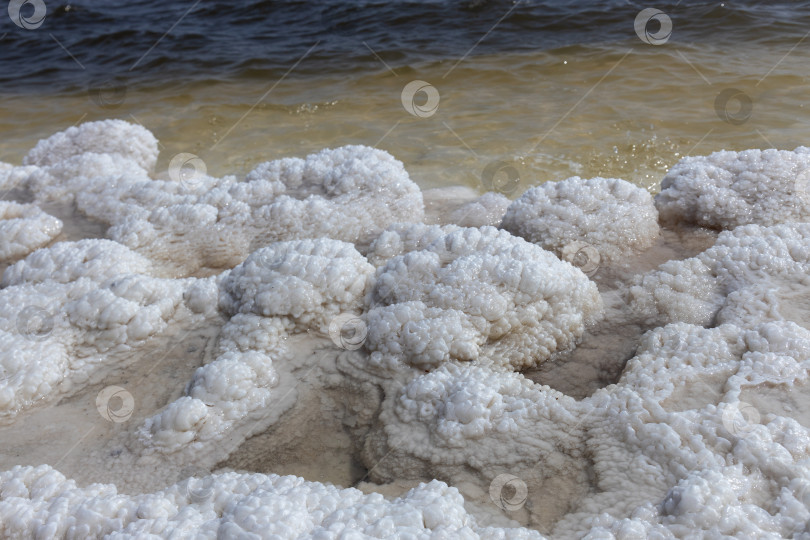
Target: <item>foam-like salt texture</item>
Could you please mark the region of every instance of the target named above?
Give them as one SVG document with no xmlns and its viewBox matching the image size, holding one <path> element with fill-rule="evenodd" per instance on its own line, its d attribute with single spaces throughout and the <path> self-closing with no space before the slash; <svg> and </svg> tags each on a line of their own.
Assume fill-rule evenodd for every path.
<svg viewBox="0 0 810 540">
<path fill-rule="evenodd" d="M 572 348 L 588 324 L 595 322 L 601 314 L 602 302 L 595 285 L 580 271 L 536 246 L 491 227 L 457 229 L 438 237 L 420 250 L 413 250 L 393 258 L 377 271 L 375 286 L 368 300 L 368 346 L 374 361 L 384 363 L 389 358 L 400 358 L 411 364 L 430 369 L 452 359 L 470 361 L 479 360 L 509 365 L 518 369 L 540 363 L 554 352 Z M 416 230 L 399 235 L 406 242 L 385 252 L 406 251 L 426 243 L 439 229 L 416 225 Z"/>
<path fill-rule="evenodd" d="M 664 222 L 671 223 L 685 222 L 721 229 L 731 229 L 740 225 L 751 224 L 770 225 L 794 221 L 807 221 L 810 216 L 810 149 L 800 147 L 792 151 L 771 149 L 765 150 L 750 149 L 740 152 L 722 151 L 706 156 L 687 157 L 680 160 L 662 180 L 660 193 L 656 196 L 655 203 Z"/>
<path fill-rule="evenodd" d="M 5 269 L 0 290 L 0 436 L 0 469 L 26 464 L 0 473 L 0 537 L 215 536 L 330 538 L 506 538 L 795 537 L 810 536 L 810 231 L 808 223 L 773 224 L 783 192 L 756 191 L 763 220 L 721 233 L 711 248 L 712 232 L 663 229 L 661 237 L 689 249 L 634 245 L 627 253 L 645 264 L 610 267 L 597 286 L 574 267 L 534 244 L 492 227 L 471 228 L 455 211 L 466 207 L 477 226 L 492 219 L 503 199 L 461 191 L 443 210 L 438 197 L 429 198 L 429 226 L 423 220 L 421 194 L 395 159 L 371 149 L 351 147 L 265 164 L 245 179 L 198 177 L 193 181 L 157 180 L 150 170 L 157 155 L 151 135 L 120 121 L 86 124 L 38 144 L 21 167 L 0 166 L 0 182 L 29 190 L 38 203 L 73 205 L 110 225 L 109 239 L 51 243 Z M 596 246 L 609 261 L 633 235 L 651 241 L 658 232 L 648 199 L 618 182 L 570 181 L 576 199 L 557 198 L 542 226 Z M 573 358 L 583 337 L 590 352 L 624 369 L 609 385 L 572 395 L 536 382 L 516 370 Z M 98 390 L 119 382 L 138 396 L 131 421 L 114 424 L 95 411 Z M 768 177 L 759 158 L 750 160 L 751 179 L 776 177 L 797 164 L 797 153 L 768 153 Z M 714 206 L 709 221 L 731 228 L 741 217 L 732 193 L 730 207 Z M 601 196 L 613 210 L 577 220 Z M 674 222 L 694 222 L 689 209 L 666 205 Z M 142 361 L 175 341 L 180 348 L 148 366 Z M 600 345 L 599 336 L 613 330 L 629 343 Z M 696 192 L 712 192 L 711 179 L 686 182 Z M 362 331 L 358 342 L 343 340 L 340 326 Z M 589 335 L 604 303 L 610 318 Z M 616 216 L 642 216 L 638 232 Z M 271 474 L 283 468 L 322 482 Z M 528 232 L 539 218 L 535 208 L 526 215 Z M 739 179 L 747 177 L 744 160 L 736 160 Z M 211 277 L 180 277 L 205 270 Z"/>
<path fill-rule="evenodd" d="M 197 280 L 191 278 L 184 280 L 159 279 L 148 275 L 150 262 L 121 245 L 105 240 L 85 240 L 76 243 L 66 242 L 36 251 L 4 271 L 0 293 L 0 339 L 3 343 L 3 354 L 0 360 L 3 376 L 0 380 L 0 419 L 8 419 L 33 406 L 50 402 L 70 390 L 74 382 L 83 383 L 108 367 L 124 361 L 137 348 L 153 338 L 185 323 L 203 320 L 213 314 L 211 307 L 204 308 L 205 313 L 196 312 L 184 303 L 185 289 Z"/>
<path fill-rule="evenodd" d="M 348 146 L 311 155 L 304 159 L 288 158 L 260 165 L 241 182 L 232 176 L 219 179 L 200 174 L 184 181 L 154 180 L 138 170 L 123 182 L 112 178 L 90 180 L 77 198 L 78 208 L 88 216 L 112 225 L 109 234 L 112 238 L 182 274 L 194 273 L 203 268 L 223 269 L 235 266 L 256 249 L 277 241 L 305 238 L 333 238 L 365 245 L 389 224 L 406 219 L 421 219 L 424 211 L 421 192 L 409 178 L 401 163 L 385 152 L 361 146 Z M 178 249 L 187 254 L 184 261 L 177 256 Z"/>
<path fill-rule="evenodd" d="M 566 247 L 576 242 L 584 242 L 598 251 L 600 260 L 608 264 L 619 262 L 623 259 L 651 247 L 659 234 L 658 216 L 649 192 L 620 179 L 608 178 L 581 179 L 577 176 L 558 182 L 548 182 L 528 190 L 507 208 L 501 227 L 562 256 Z"/>
<path fill-rule="evenodd" d="M 627 288 L 627 296 L 631 305 L 639 314 L 655 324 L 680 321 L 706 325 L 713 321 L 754 324 L 761 321 L 785 319 L 779 312 L 783 305 L 790 309 L 790 298 L 781 299 L 774 286 L 778 283 L 795 283 L 803 288 L 807 286 L 810 269 L 810 251 L 806 247 L 810 241 L 810 223 L 771 226 L 745 225 L 720 234 L 714 246 L 695 257 L 681 261 L 668 261 L 658 270 L 636 277 L 634 284 Z M 810 325 L 810 309 L 800 295 L 798 306 L 804 308 L 796 323 Z"/>
<path fill-rule="evenodd" d="M 0 263 L 12 262 L 46 245 L 58 236 L 62 229 L 62 222 L 58 219 L 49 215 L 34 205 L 24 205 L 7 201 L 0 201 Z"/>
<path fill-rule="evenodd" d="M 421 485 L 400 498 L 388 502 L 379 494 L 366 495 L 355 489 L 341 489 L 289 476 L 229 473 L 201 478 L 192 477 L 157 493 L 135 496 L 118 495 L 115 486 L 96 484 L 82 489 L 47 465 L 35 468 L 19 468 L 0 474 L 0 489 L 5 497 L 0 501 L 1 531 L 9 537 L 58 537 L 68 535 L 116 538 L 152 535 L 167 537 L 192 533 L 214 537 L 269 538 L 400 538 L 404 536 L 418 538 L 506 539 L 529 540 L 543 538 L 534 531 L 483 527 L 464 509 L 463 499 L 456 489 L 437 481 Z"/>
<path fill-rule="evenodd" d="M 139 441 L 148 452 L 157 451 L 161 453 L 196 452 L 209 442 L 221 439 L 231 431 L 233 426 L 255 412 L 266 408 L 279 379 L 274 363 L 282 362 L 280 369 L 287 373 L 292 366 L 286 359 L 287 351 L 284 343 L 289 333 L 315 330 L 327 335 L 334 321 L 343 314 L 359 313 L 370 284 L 373 268 L 351 244 L 331 239 L 280 242 L 256 251 L 244 262 L 219 280 L 219 305 L 224 313 L 232 316 L 223 328 L 217 348 L 219 355 L 213 362 L 198 368 L 182 396 L 145 422 L 138 432 Z"/>
</svg>

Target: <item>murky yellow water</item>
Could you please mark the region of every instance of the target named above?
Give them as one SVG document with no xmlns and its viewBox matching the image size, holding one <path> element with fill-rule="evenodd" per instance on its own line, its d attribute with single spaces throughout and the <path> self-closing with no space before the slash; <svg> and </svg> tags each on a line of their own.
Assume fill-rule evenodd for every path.
<svg viewBox="0 0 810 540">
<path fill-rule="evenodd" d="M 532 54 L 473 57 L 393 70 L 380 61 L 376 70 L 302 79 L 293 72 L 282 80 L 246 80 L 189 84 L 179 91 L 175 85 L 143 92 L 131 87 L 117 107 L 100 107 L 83 92 L 70 95 L 5 95 L 0 103 L 0 160 L 16 163 L 38 139 L 83 121 L 114 117 L 140 123 L 154 132 L 162 144 L 159 166 L 165 168 L 174 154 L 187 151 L 202 157 L 211 175 L 242 174 L 263 161 L 291 155 L 301 156 L 323 148 L 356 143 L 382 147 L 404 162 L 414 179 L 424 187 L 464 184 L 486 191 L 481 172 L 492 161 L 513 163 L 521 179 L 514 196 L 531 185 L 572 176 L 617 176 L 654 190 L 666 170 L 684 155 L 706 154 L 717 150 L 773 147 L 792 149 L 809 139 L 807 100 L 810 84 L 803 75 L 809 54 L 801 47 L 755 45 L 727 51 L 718 46 L 691 47 L 681 44 L 661 48 L 630 40 L 622 44 L 571 47 Z M 401 102 L 402 88 L 415 79 L 432 84 L 439 96 L 438 108 L 424 119 L 408 113 Z M 724 90 L 730 97 L 718 115 L 716 101 Z M 415 95 L 416 106 L 424 106 L 425 93 Z"/>
</svg>

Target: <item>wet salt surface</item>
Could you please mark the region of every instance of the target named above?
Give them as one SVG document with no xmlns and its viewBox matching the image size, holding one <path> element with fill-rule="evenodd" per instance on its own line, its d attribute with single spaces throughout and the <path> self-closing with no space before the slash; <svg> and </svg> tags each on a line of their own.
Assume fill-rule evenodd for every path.
<svg viewBox="0 0 810 540">
<path fill-rule="evenodd" d="M 627 360 L 635 355 L 640 337 L 652 327 L 633 315 L 621 293 L 621 288 L 626 285 L 635 274 L 653 270 L 666 261 L 687 259 L 712 246 L 716 232 L 705 229 L 679 228 L 675 230 L 662 229 L 657 244 L 637 256 L 626 261 L 619 267 L 607 267 L 599 269 L 590 277 L 598 284 L 605 303 L 606 313 L 602 321 L 587 330 L 581 341 L 573 351 L 556 355 L 553 359 L 522 372 L 524 376 L 537 383 L 546 385 L 578 399 L 587 397 L 597 390 L 618 381 Z"/>
<path fill-rule="evenodd" d="M 123 504 L 138 525 L 165 536 L 171 529 L 159 516 L 194 531 L 215 515 L 230 532 L 251 530 L 255 523 L 226 515 L 227 504 L 281 523 L 271 509 L 293 504 L 298 495 L 269 484 L 279 473 L 304 477 L 308 494 L 324 493 L 326 483 L 386 495 L 379 522 L 367 523 L 371 502 L 348 490 L 332 496 L 362 513 L 367 534 L 392 535 L 401 531 L 384 520 L 414 496 L 418 528 L 456 527 L 453 516 L 464 516 L 475 535 L 490 537 L 480 526 L 524 526 L 558 538 L 578 537 L 587 532 L 616 535 L 698 532 L 710 536 L 802 533 L 810 515 L 808 363 L 810 343 L 806 274 L 810 231 L 803 223 L 742 229 L 722 233 L 682 223 L 661 228 L 652 247 L 612 262 L 579 261 L 588 276 L 532 245 L 493 228 L 391 228 L 357 244 L 363 254 L 336 240 L 284 242 L 232 226 L 233 206 L 261 217 L 263 211 L 239 206 L 249 183 L 256 205 L 274 201 L 262 179 L 227 185 L 227 205 L 218 178 L 204 195 L 192 194 L 193 186 L 161 186 L 184 200 L 184 226 L 206 217 L 206 204 L 218 210 L 217 246 L 234 248 L 217 260 L 240 263 L 232 270 L 169 260 L 205 243 L 170 226 L 156 230 L 165 252 L 139 240 L 140 226 L 164 226 L 165 215 L 151 212 L 153 182 L 145 170 L 137 197 L 110 191 L 105 179 L 89 178 L 83 188 L 100 195 L 78 201 L 87 212 L 109 221 L 103 225 L 75 215 L 71 201 L 19 197 L 59 217 L 65 225 L 57 242 L 107 236 L 109 224 L 131 248 L 114 261 L 87 253 L 48 267 L 48 248 L 6 271 L 4 296 L 36 282 L 29 294 L 62 295 L 50 277 L 79 274 L 67 283 L 70 300 L 108 290 L 138 306 L 113 304 L 103 295 L 64 308 L 70 323 L 85 341 L 66 352 L 78 368 L 48 389 L 29 372 L 26 385 L 1 389 L 40 397 L 4 412 L 0 435 L 0 471 L 19 465 L 51 465 L 86 491 L 66 492 L 58 476 L 36 481 L 38 468 L 0 473 L 0 517 L 21 512 L 31 498 L 63 497 L 74 506 L 64 517 L 36 502 L 58 527 L 67 527 L 76 506 L 98 504 L 102 516 Z M 478 195 L 466 187 L 422 192 L 427 225 L 474 219 L 490 226 L 499 198 L 468 206 Z M 394 165 L 377 185 L 364 176 L 386 158 L 355 147 L 351 167 L 339 161 L 318 170 L 339 171 L 362 191 L 384 192 L 396 178 L 409 197 L 414 193 Z M 2 358 L 6 369 L 20 369 L 13 358 L 27 347 L 64 340 L 59 316 L 53 333 L 10 342 Z M 596 227 L 603 241 L 619 243 L 634 232 L 607 220 Z M 81 526 L 109 532 L 126 527 L 79 512 Z M 314 172 L 306 178 L 319 197 L 340 185 Z M 118 493 L 138 498 L 109 502 L 93 483 L 115 484 Z M 392 217 L 374 206 L 374 199 L 352 199 L 353 208 L 373 209 L 379 224 Z M 87 357 L 124 327 L 124 345 Z M 343 334 L 344 315 L 359 320 L 363 335 Z M 32 519 L 9 521 L 2 532 L 31 531 Z M 294 211 L 309 188 L 296 184 L 287 211 Z M 418 486 L 435 478 L 460 490 L 463 502 L 438 484 Z M 429 497 L 455 508 L 435 518 Z M 417 324 L 437 318 L 436 325 L 396 327 L 396 320 L 409 317 Z M 164 329 L 149 309 L 165 312 L 170 324 Z M 21 304 L 6 301 L 4 317 L 13 316 Z M 267 498 L 255 509 L 245 490 Z M 305 510 L 319 513 L 332 503 L 313 503 Z M 279 182 L 294 184 L 295 173 L 285 170 Z M 149 273 L 201 279 L 152 279 Z M 81 372 L 81 362 L 90 357 L 98 366 Z M 619 196 L 610 203 L 622 211 L 629 203 Z M 38 492 L 34 485 L 51 485 L 57 494 Z M 771 178 L 777 192 L 789 178 Z M 115 144 L 119 124 L 103 144 Z M 582 239 L 594 231 L 580 223 Z M 344 211 L 338 204 L 321 215 Z"/>
</svg>

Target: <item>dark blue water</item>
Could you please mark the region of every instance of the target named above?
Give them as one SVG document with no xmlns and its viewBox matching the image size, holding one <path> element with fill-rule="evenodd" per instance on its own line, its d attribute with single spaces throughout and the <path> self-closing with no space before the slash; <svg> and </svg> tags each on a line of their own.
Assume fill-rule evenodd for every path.
<svg viewBox="0 0 810 540">
<path fill-rule="evenodd" d="M 672 43 L 719 45 L 754 42 L 795 44 L 810 28 L 810 2 L 683 2 L 649 3 L 614 1 L 599 2 L 490 0 L 395 2 L 266 0 L 243 2 L 138 0 L 134 1 L 80 0 L 68 3 L 54 0 L 31 0 L 20 9 L 24 19 L 34 17 L 34 1 L 44 3 L 47 15 L 36 29 L 18 28 L 4 10 L 0 14 L 0 93 L 42 92 L 69 93 L 116 81 L 130 87 L 171 85 L 189 81 L 228 80 L 242 77 L 276 79 L 295 66 L 293 78 L 336 73 L 348 76 L 358 71 L 383 69 L 377 56 L 393 68 L 433 61 L 447 61 L 449 66 L 463 57 L 497 53 L 545 50 L 575 45 L 626 42 L 639 44 L 632 25 L 638 11 L 653 6 L 667 13 L 673 21 Z"/>
</svg>

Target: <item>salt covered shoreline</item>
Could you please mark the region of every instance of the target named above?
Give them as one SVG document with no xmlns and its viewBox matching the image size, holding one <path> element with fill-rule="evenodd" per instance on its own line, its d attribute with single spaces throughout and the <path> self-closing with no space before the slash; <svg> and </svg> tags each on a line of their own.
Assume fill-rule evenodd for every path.
<svg viewBox="0 0 810 540">
<path fill-rule="evenodd" d="M 657 198 L 619 178 L 569 179 L 532 188 L 512 203 L 496 192 L 473 198 L 467 191 L 422 192 L 396 158 L 378 149 L 349 146 L 261 164 L 244 178 L 209 176 L 195 167 L 156 173 L 157 139 L 143 127 L 113 120 L 83 124 L 39 142 L 18 166 L 0 165 L 0 188 L 8 199 L 0 214 L 0 442 L 0 537 L 240 536 L 246 538 L 608 538 L 729 537 L 810 538 L 810 240 L 809 151 L 734 151 L 683 159 L 667 174 Z M 50 441 L 56 432 L 72 439 Z"/>
</svg>

